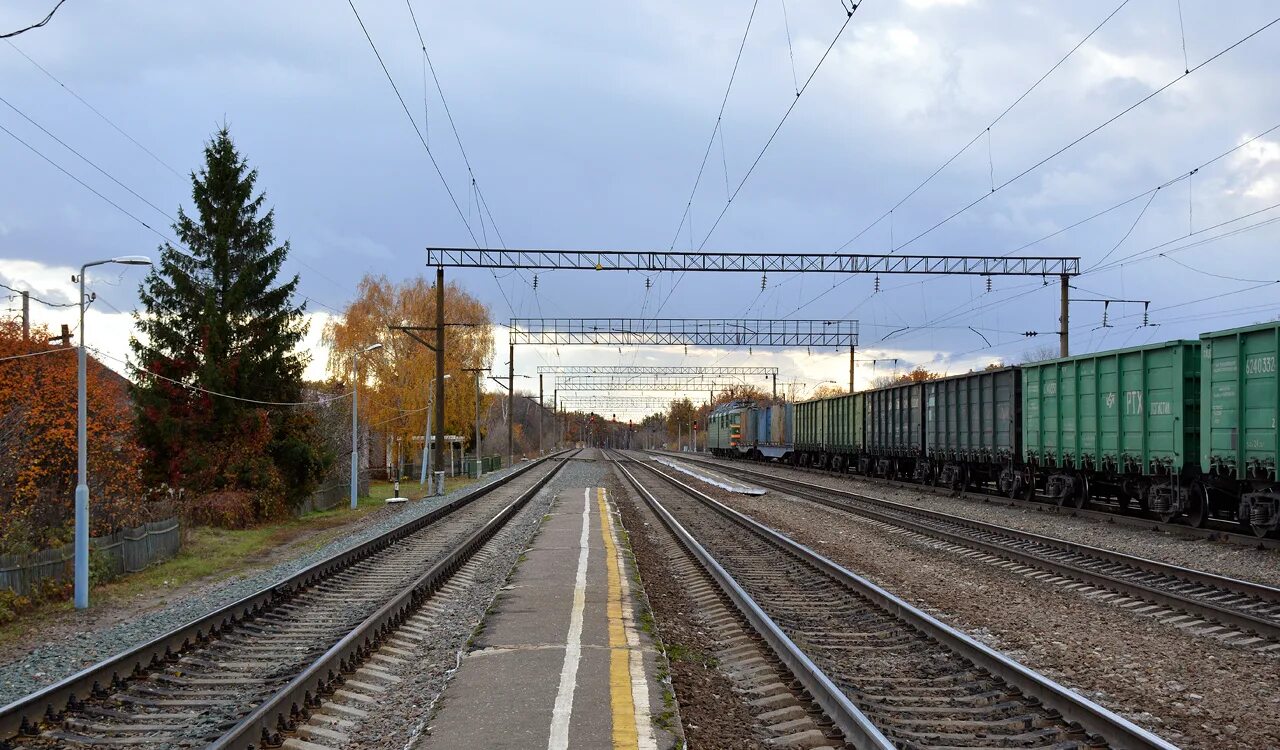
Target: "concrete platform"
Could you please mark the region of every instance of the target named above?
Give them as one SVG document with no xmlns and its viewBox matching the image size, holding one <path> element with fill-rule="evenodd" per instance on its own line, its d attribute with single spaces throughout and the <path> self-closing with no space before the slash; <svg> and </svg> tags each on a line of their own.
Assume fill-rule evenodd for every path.
<svg viewBox="0 0 1280 750">
<path fill-rule="evenodd" d="M 624 539 L 604 488 L 581 488 L 560 492 L 527 554 L 485 620 L 483 630 L 446 689 L 436 715 L 419 748 L 505 748 L 562 750 L 566 748 L 627 748 L 653 750 L 673 748 L 676 738 L 654 724 L 653 717 L 667 710 L 656 677 L 657 652 L 636 621 L 637 606 L 633 565 L 623 551 Z"/>
</svg>

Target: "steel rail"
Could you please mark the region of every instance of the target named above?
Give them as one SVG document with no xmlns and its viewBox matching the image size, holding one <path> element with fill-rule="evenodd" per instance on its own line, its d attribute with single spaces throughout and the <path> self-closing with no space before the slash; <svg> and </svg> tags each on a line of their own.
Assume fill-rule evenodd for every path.
<svg viewBox="0 0 1280 750">
<path fill-rule="evenodd" d="M 1228 577 L 1140 557 L 907 505 L 850 491 L 764 474 L 750 469 L 716 467 L 731 475 L 751 477 L 756 483 L 847 513 L 868 517 L 887 524 L 1050 572 L 1156 604 L 1168 606 L 1280 642 L 1280 622 L 1203 601 L 1151 586 L 1100 573 L 1066 562 L 1051 559 L 997 542 L 988 541 L 880 511 L 873 507 L 859 507 L 823 496 L 836 495 L 931 521 L 956 525 L 978 532 L 1041 545 L 1055 550 L 1088 556 L 1155 574 L 1280 604 L 1280 589 L 1253 582 Z"/>
<path fill-rule="evenodd" d="M 924 634 L 959 654 L 981 668 L 1057 712 L 1067 721 L 1077 723 L 1087 731 L 1104 738 L 1112 747 L 1177 750 L 1176 746 L 1107 709 L 1013 660 L 940 621 L 868 580 L 852 572 L 809 548 L 729 507 L 691 486 L 652 466 L 636 462 L 716 512 L 847 586 Z"/>
<path fill-rule="evenodd" d="M 1258 549 L 1280 550 L 1280 538 L 1260 537 L 1250 533 L 1242 533 L 1216 527 L 1198 527 L 1126 513 L 1121 510 L 1107 510 L 1061 506 L 1048 502 L 1015 498 L 1002 494 L 983 491 L 975 493 L 965 492 L 964 496 L 975 497 L 987 503 L 1030 509 L 1046 513 L 1085 518 L 1128 526 L 1134 528 L 1176 534 L 1213 541 L 1222 541 Z M 818 468 L 775 464 L 789 470 L 835 477 L 921 492 L 944 497 L 955 497 L 955 491 L 924 484 Z M 653 450 L 648 452 L 668 454 L 687 458 L 689 454 Z M 691 460 L 710 461 L 703 457 Z M 1210 519 L 1224 524 L 1222 519 Z"/>
<path fill-rule="evenodd" d="M 809 657 L 797 646 L 736 581 L 619 460 L 615 459 L 618 468 L 683 546 L 695 557 L 775 654 L 821 707 L 849 741 L 859 748 L 879 748 L 889 750 L 895 747 L 883 734 Z"/>
<path fill-rule="evenodd" d="M 415 533 L 549 460 L 556 459 L 567 450 L 531 462 L 428 512 L 378 536 L 313 564 L 285 579 L 199 617 L 166 633 L 82 670 L 0 708 L 0 743 L 15 736 L 32 734 L 40 722 L 54 720 L 68 708 L 74 709 L 80 702 L 91 697 L 105 695 L 131 677 L 140 676 L 160 664 L 174 662 L 184 650 L 206 642 L 237 623 L 252 618 L 280 601 L 296 594 Z"/>
<path fill-rule="evenodd" d="M 249 750 L 279 746 L 283 740 L 280 733 L 293 731 L 309 714 L 310 709 L 319 705 L 321 696 L 330 694 L 342 685 L 345 675 L 352 672 L 397 628 L 415 612 L 561 470 L 566 463 L 562 461 L 449 552 L 402 592 L 367 618 L 287 684 L 214 742 L 207 746 L 207 750 Z"/>
</svg>

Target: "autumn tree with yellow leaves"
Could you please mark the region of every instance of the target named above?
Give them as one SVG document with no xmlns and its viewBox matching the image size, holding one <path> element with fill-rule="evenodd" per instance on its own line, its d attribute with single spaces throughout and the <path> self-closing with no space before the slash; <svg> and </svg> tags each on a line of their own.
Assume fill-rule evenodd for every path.
<svg viewBox="0 0 1280 750">
<path fill-rule="evenodd" d="M 30 338 L 24 339 L 20 323 L 0 319 L 0 553 L 22 553 L 55 547 L 71 540 L 74 491 L 77 480 L 77 351 L 71 346 L 48 346 L 51 333 L 41 325 L 32 329 Z M 127 382 L 91 357 L 87 364 L 89 479 L 94 505 L 90 517 L 92 535 L 104 535 L 145 520 L 140 475 L 143 453 L 134 438 L 133 410 L 129 400 Z"/>
<path fill-rule="evenodd" d="M 350 383 L 353 354 L 379 342 L 384 347 L 362 357 L 359 369 L 361 414 L 373 431 L 400 438 L 405 446 L 423 434 L 427 417 L 428 387 L 435 374 L 436 353 L 403 332 L 391 330 L 390 325 L 435 326 L 436 316 L 436 286 L 421 277 L 401 281 L 366 275 L 360 282 L 355 300 L 347 306 L 343 316 L 329 322 L 322 337 L 329 350 L 328 372 L 333 379 Z M 445 381 L 445 429 L 432 425 L 433 434 L 471 435 L 474 430 L 476 387 L 474 375 L 463 369 L 489 366 L 494 341 L 488 307 L 455 284 L 445 284 L 445 372 L 452 377 Z M 434 332 L 425 332 L 421 336 L 434 343 Z"/>
</svg>

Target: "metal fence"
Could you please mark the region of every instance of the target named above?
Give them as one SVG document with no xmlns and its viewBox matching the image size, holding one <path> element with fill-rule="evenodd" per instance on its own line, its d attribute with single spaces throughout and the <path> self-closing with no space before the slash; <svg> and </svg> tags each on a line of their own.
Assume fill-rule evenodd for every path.
<svg viewBox="0 0 1280 750">
<path fill-rule="evenodd" d="M 177 517 L 146 523 L 135 528 L 125 529 L 103 537 L 91 537 L 90 544 L 95 556 L 111 576 L 141 571 L 153 563 L 173 557 L 181 547 L 180 523 Z M 73 576 L 74 547 L 71 543 L 62 547 L 24 555 L 0 555 L 0 589 L 10 589 L 20 595 L 29 595 L 42 580 L 50 579 L 70 581 Z"/>
</svg>

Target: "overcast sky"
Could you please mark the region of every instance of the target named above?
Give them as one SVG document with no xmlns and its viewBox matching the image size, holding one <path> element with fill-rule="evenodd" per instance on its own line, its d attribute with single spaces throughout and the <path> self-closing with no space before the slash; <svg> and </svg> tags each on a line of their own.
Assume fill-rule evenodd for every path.
<svg viewBox="0 0 1280 750">
<path fill-rule="evenodd" d="M 1276 317 L 1277 293 L 1280 202 L 1280 130 L 1239 146 L 1280 123 L 1280 23 L 1198 66 L 1280 16 L 1275 2 L 1188 0 L 1169 0 L 1131 0 L 987 132 L 987 127 L 1122 3 L 1118 0 L 1063 3 L 984 0 L 866 0 L 796 103 L 796 93 L 847 19 L 839 0 L 759 0 L 731 93 L 689 214 L 677 235 L 752 8 L 750 0 L 500 3 L 411 2 L 474 173 L 497 227 L 480 218 L 465 167 L 433 81 L 424 89 L 423 54 L 404 2 L 355 3 L 468 222 L 461 219 L 346 2 L 68 2 L 47 25 L 0 44 L 0 130 L 0 281 L 56 301 L 74 301 L 69 275 L 84 260 L 156 249 L 178 205 L 191 206 L 188 172 L 199 167 L 203 142 L 225 120 L 276 210 L 278 236 L 293 243 L 288 270 L 300 275 L 317 335 L 326 314 L 345 306 L 364 272 L 400 278 L 425 273 L 425 246 L 472 246 L 467 222 L 482 244 L 541 248 L 669 249 L 816 252 L 1079 255 L 1086 270 L 1072 296 L 1150 300 L 1150 327 L 1142 328 L 1142 305 L 1112 304 L 1106 329 L 1098 303 L 1073 304 L 1073 353 L 1176 338 Z M 871 277 L 779 276 L 720 275 L 650 276 L 574 271 L 522 273 L 449 270 L 501 322 L 513 317 L 596 316 L 857 318 L 865 356 L 955 373 L 1055 343 L 1058 288 L 1027 279 L 938 278 Z M 539 364 L 777 364 L 785 381 L 847 380 L 847 354 L 816 351 L 643 350 L 518 348 L 517 370 L 532 375 Z M 97 269 L 90 343 L 122 357 L 141 271 Z M 0 32 L 43 18 L 55 0 L 13 0 L 0 7 Z M 716 227 L 712 223 L 793 101 L 795 108 Z M 976 136 L 973 145 L 886 218 L 872 224 Z M 12 106 L 91 159 L 128 191 L 49 138 Z M 15 135 L 117 204 L 115 208 L 17 141 Z M 35 305 L 36 322 L 63 323 L 73 312 Z M 1137 200 L 1020 251 L 1021 247 L 1136 196 Z M 137 146 L 34 65 L 33 60 L 145 148 Z M 894 368 L 859 364 L 860 381 Z M 326 354 L 316 347 L 311 375 L 322 373 Z M 505 372 L 505 334 L 494 364 Z M 978 198 L 979 203 L 909 243 Z"/>
</svg>

